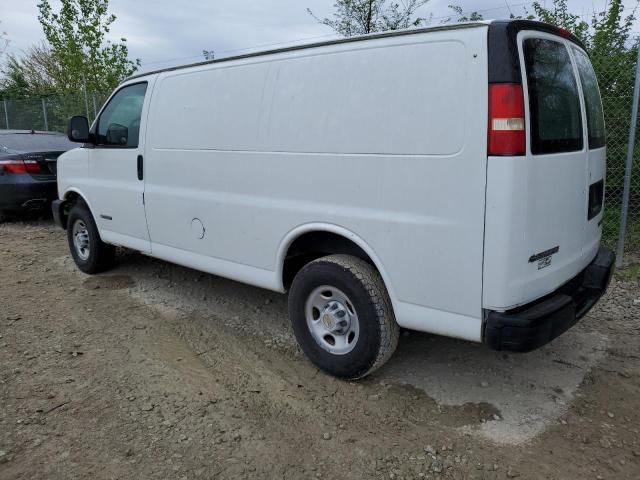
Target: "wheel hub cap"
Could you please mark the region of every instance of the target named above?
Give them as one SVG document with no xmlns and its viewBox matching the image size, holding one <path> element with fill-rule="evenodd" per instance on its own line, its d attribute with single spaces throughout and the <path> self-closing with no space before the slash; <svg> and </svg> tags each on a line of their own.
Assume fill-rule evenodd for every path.
<svg viewBox="0 0 640 480">
<path fill-rule="evenodd" d="M 322 314 L 322 322 L 324 327 L 328 332 L 340 335 L 344 335 L 349 329 L 351 322 L 351 318 L 346 307 L 338 301 L 330 301 L 327 305 Z"/>
<path fill-rule="evenodd" d="M 313 290 L 309 296 L 305 306 L 305 314 L 310 333 L 319 346 L 332 354 L 343 355 L 352 351 L 356 344 L 359 336 L 359 323 L 357 314 L 350 299 L 339 289 L 329 286 L 322 286 Z"/>
<path fill-rule="evenodd" d="M 88 230 L 85 223 L 81 220 L 77 220 L 74 224 L 72 233 L 74 246 L 77 254 L 81 260 L 88 260 L 90 253 L 90 246 L 89 235 Z"/>
</svg>

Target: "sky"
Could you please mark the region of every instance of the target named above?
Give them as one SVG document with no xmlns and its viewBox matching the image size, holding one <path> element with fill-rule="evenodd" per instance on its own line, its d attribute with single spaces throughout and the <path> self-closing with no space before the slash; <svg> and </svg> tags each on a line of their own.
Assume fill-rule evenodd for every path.
<svg viewBox="0 0 640 480">
<path fill-rule="evenodd" d="M 142 62 L 141 72 L 203 60 L 202 50 L 214 50 L 217 58 L 259 50 L 328 39 L 334 36 L 331 29 L 319 23 L 306 12 L 308 6 L 319 17 L 331 16 L 335 0 L 110 0 L 110 12 L 118 16 L 108 37 L 116 42 L 122 37 L 126 37 L 131 58 L 140 58 Z M 5 31 L 10 41 L 7 52 L 17 54 L 44 38 L 41 27 L 37 19 L 39 0 L 0 0 L 0 31 Z M 533 3 L 523 0 L 430 0 L 420 13 L 424 16 L 433 16 L 432 23 L 439 23 L 452 13 L 446 5 L 459 3 L 467 13 L 476 10 L 482 12 L 485 18 L 508 18 L 510 11 L 517 15 Z M 594 9 L 601 10 L 607 0 L 568 0 L 572 10 L 588 18 Z M 60 2 L 52 0 L 53 6 L 56 10 Z M 627 0 L 627 5 L 634 5 L 634 0 Z"/>
</svg>

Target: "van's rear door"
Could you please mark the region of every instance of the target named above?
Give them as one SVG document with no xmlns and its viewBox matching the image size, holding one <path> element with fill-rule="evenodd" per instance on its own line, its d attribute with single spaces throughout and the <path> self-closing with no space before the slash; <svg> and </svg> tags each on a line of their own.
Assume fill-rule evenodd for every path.
<svg viewBox="0 0 640 480">
<path fill-rule="evenodd" d="M 586 117 L 586 141 L 588 152 L 588 186 L 587 221 L 585 234 L 587 245 L 593 249 L 598 244 L 601 237 L 604 200 L 604 184 L 606 169 L 606 135 L 602 103 L 595 72 L 587 55 L 583 50 L 575 45 L 570 45 L 579 78 L 584 107 L 584 117 Z"/>
<path fill-rule="evenodd" d="M 513 40 L 517 47 L 525 110 L 526 155 L 507 157 L 489 157 L 487 176 L 487 202 L 483 299 L 484 309 L 505 310 L 528 303 L 553 291 L 578 274 L 596 255 L 601 235 L 601 227 L 605 156 L 602 108 L 596 80 L 588 57 L 575 43 L 557 34 L 532 29 L 519 31 Z"/>
</svg>

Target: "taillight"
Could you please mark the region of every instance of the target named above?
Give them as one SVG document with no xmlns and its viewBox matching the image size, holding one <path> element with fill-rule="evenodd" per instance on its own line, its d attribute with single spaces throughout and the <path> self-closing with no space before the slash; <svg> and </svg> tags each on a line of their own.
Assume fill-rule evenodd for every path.
<svg viewBox="0 0 640 480">
<path fill-rule="evenodd" d="M 488 156 L 516 156 L 525 154 L 525 118 L 523 90 L 521 84 L 489 84 L 489 115 L 488 138 Z"/>
<path fill-rule="evenodd" d="M 37 174 L 41 173 L 41 169 L 39 163 L 35 160 L 30 160 L 12 159 L 10 160 L 0 160 L 0 172 L 5 172 L 11 174 L 19 174 L 28 173 Z"/>
<path fill-rule="evenodd" d="M 37 174 L 41 173 L 41 168 L 39 163 L 35 160 L 24 160 L 24 162 L 27 173 L 32 173 Z"/>
</svg>

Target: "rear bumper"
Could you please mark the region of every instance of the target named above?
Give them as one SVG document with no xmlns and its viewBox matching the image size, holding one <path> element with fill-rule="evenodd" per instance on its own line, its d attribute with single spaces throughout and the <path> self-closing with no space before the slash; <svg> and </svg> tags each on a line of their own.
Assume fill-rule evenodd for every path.
<svg viewBox="0 0 640 480">
<path fill-rule="evenodd" d="M 20 179 L 20 181 L 10 182 L 6 181 L 0 181 L 0 210 L 13 211 L 38 210 L 48 208 L 51 201 L 57 198 L 57 184 L 55 180 L 51 181 L 37 181 Z"/>
<path fill-rule="evenodd" d="M 536 349 L 548 343 L 563 333 L 584 317 L 606 291 L 614 269 L 615 255 L 611 250 L 601 247 L 595 259 L 578 275 L 554 292 L 531 303 L 506 312 L 490 311 L 485 322 L 483 334 L 483 343 L 495 350 L 526 352 Z"/>
</svg>

